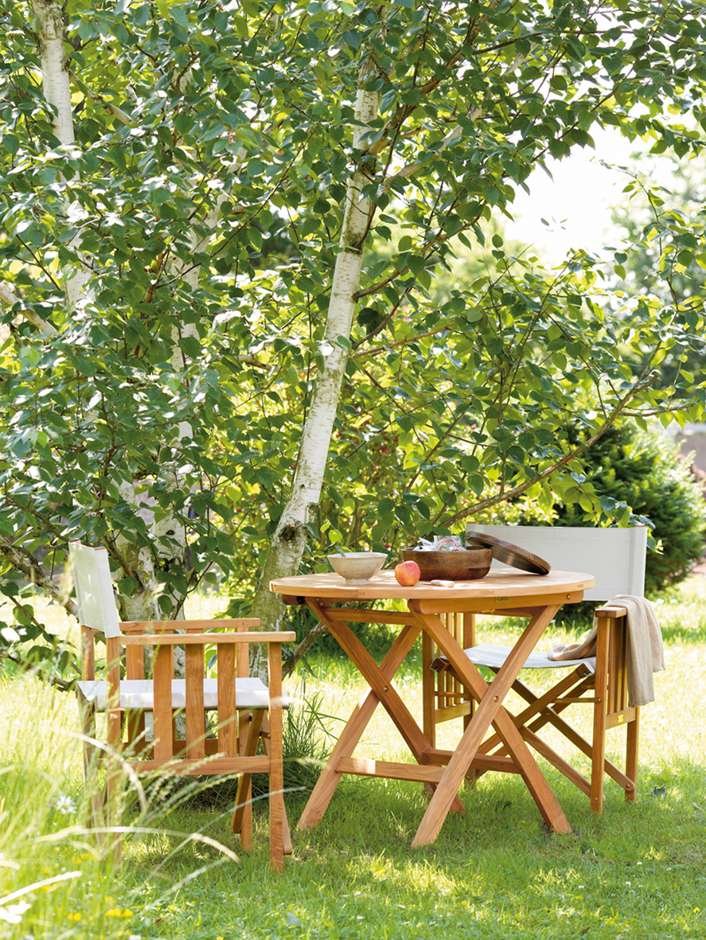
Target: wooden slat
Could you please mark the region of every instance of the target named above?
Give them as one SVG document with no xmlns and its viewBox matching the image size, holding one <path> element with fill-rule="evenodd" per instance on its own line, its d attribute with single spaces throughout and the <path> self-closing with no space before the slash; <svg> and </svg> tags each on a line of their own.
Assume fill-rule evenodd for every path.
<svg viewBox="0 0 706 940">
<path fill-rule="evenodd" d="M 396 611 L 365 609 L 341 608 L 321 607 L 328 619 L 346 622 L 364 622 L 388 624 L 405 624 L 410 623 L 414 620 L 410 614 Z"/>
<path fill-rule="evenodd" d="M 250 631 L 242 634 L 212 633 L 186 634 L 139 634 L 119 638 L 124 645 L 154 646 L 177 645 L 188 645 L 208 643 L 219 644 L 274 643 L 279 644 L 293 642 L 296 637 L 295 633 L 290 631 Z"/>
<path fill-rule="evenodd" d="M 602 617 L 606 619 L 618 619 L 624 617 L 627 612 L 626 608 L 624 607 L 613 605 L 605 605 L 595 610 L 594 614 Z"/>
<path fill-rule="evenodd" d="M 435 613 L 439 614 L 453 610 L 464 612 L 469 612 L 493 614 L 499 611 L 507 611 L 508 616 L 514 615 L 518 607 L 517 598 L 513 593 L 506 596 L 488 597 L 474 599 L 468 595 L 464 596 L 460 591 L 456 598 L 445 597 L 422 599 L 414 603 L 418 605 L 419 613 Z M 583 590 L 568 590 L 564 592 L 548 593 L 544 595 L 532 595 L 531 600 L 533 614 L 538 609 L 553 605 L 562 605 L 568 603 L 579 603 L 583 598 Z M 439 593 L 443 595 L 443 589 L 438 588 Z"/>
<path fill-rule="evenodd" d="M 620 708 L 625 710 L 628 706 L 628 645 L 627 626 L 625 621 L 621 621 L 619 626 L 621 635 L 621 648 L 622 652 L 621 657 L 622 662 L 621 681 Z"/>
<path fill-rule="evenodd" d="M 239 779 L 236 794 L 236 808 L 233 818 L 233 832 L 239 832 L 242 851 L 250 851 L 252 844 L 253 816 L 251 774 L 242 774 Z M 239 710 L 238 715 L 238 752 L 242 755 L 252 755 L 256 754 L 260 725 L 265 713 L 261 710 L 250 712 Z M 249 676 L 250 668 L 250 644 L 244 644 L 236 649 L 236 676 L 243 678 Z M 239 632 L 246 628 L 238 628 Z M 254 735 L 254 743 L 250 740 Z"/>
<path fill-rule="evenodd" d="M 178 631 L 199 632 L 206 630 L 228 629 L 232 630 L 241 628 L 254 629 L 261 625 L 260 618 L 221 618 L 213 619 L 136 621 L 120 622 L 121 633 L 128 634 L 150 632 L 154 633 L 167 632 L 173 633 Z"/>
<path fill-rule="evenodd" d="M 338 772 L 363 776 L 372 776 L 427 783 L 439 783 L 444 768 L 427 765 L 412 764 L 382 761 L 371 759 L 350 757 L 342 759 L 338 766 Z"/>
<path fill-rule="evenodd" d="M 441 708 L 445 708 L 447 704 L 446 694 L 448 689 L 449 682 L 448 673 L 444 672 L 439 677 L 440 694 L 438 697 L 438 703 Z M 453 615 L 450 612 L 441 617 L 442 622 L 445 628 L 450 632 L 450 620 Z"/>
<path fill-rule="evenodd" d="M 434 712 L 434 717 L 435 723 L 440 723 L 457 718 L 464 717 L 470 713 L 470 703 L 465 701 L 455 705 L 437 709 Z"/>
<path fill-rule="evenodd" d="M 89 627 L 81 626 L 81 642 L 82 664 L 81 676 L 83 680 L 95 680 L 95 631 Z"/>
<path fill-rule="evenodd" d="M 471 766 L 475 771 L 493 771 L 507 773 L 521 773 L 521 769 L 510 757 L 478 754 L 474 759 Z M 425 754 L 425 760 L 434 765 L 446 765 L 453 756 L 454 752 L 450 750 L 440 749 L 435 749 Z"/>
<path fill-rule="evenodd" d="M 205 721 L 204 698 L 204 648 L 199 646 L 187 646 L 185 650 L 185 692 L 186 704 L 185 715 L 186 737 L 186 758 L 201 759 L 205 754 Z"/>
<path fill-rule="evenodd" d="M 126 662 L 127 678 L 138 680 L 145 678 L 144 651 L 143 647 L 129 645 L 126 649 Z"/>
<path fill-rule="evenodd" d="M 435 742 L 435 703 L 436 687 L 438 680 L 436 674 L 431 667 L 433 656 L 433 647 L 431 639 L 427 634 L 422 634 L 422 680 L 423 710 L 423 733 L 433 746 Z"/>
<path fill-rule="evenodd" d="M 476 615 L 471 612 L 463 612 L 461 615 L 463 619 L 463 641 L 462 645 L 465 650 L 475 645 L 476 641 L 475 629 L 476 623 Z M 469 706 L 468 713 L 463 720 L 464 731 L 468 725 L 474 712 L 475 704 L 473 697 L 464 685 L 464 697 Z"/>
<path fill-rule="evenodd" d="M 603 812 L 603 792 L 605 749 L 606 711 L 606 702 L 608 679 L 607 673 L 609 649 L 608 650 L 610 628 L 612 624 L 609 620 L 597 617 L 597 637 L 595 683 L 597 701 L 594 708 L 592 755 L 591 797 L 591 809 L 597 813 Z"/>
<path fill-rule="evenodd" d="M 267 773 L 270 765 L 270 759 L 265 755 L 250 757 L 238 756 L 230 758 L 219 758 L 205 759 L 201 762 L 183 759 L 171 760 L 171 759 L 131 762 L 131 766 L 138 772 L 149 772 L 158 770 L 163 768 L 178 775 L 197 775 L 251 773 Z"/>
<path fill-rule="evenodd" d="M 638 752 L 639 740 L 640 708 L 636 706 L 634 718 L 628 725 L 626 747 L 626 774 L 632 784 L 631 789 L 626 789 L 625 794 L 626 800 L 631 801 L 635 801 L 636 791 L 636 785 L 638 770 Z"/>
<path fill-rule="evenodd" d="M 145 713 L 143 709 L 132 711 L 126 715 L 127 741 L 132 752 L 144 749 L 145 743 Z M 140 680 L 145 678 L 145 651 L 143 647 L 128 646 L 126 650 L 126 672 L 128 680 Z"/>
<path fill-rule="evenodd" d="M 108 727 L 107 731 L 108 741 L 113 747 L 119 747 L 121 739 L 120 683 L 120 649 L 119 638 L 107 638 L 106 643 L 107 690 L 107 715 Z"/>
<path fill-rule="evenodd" d="M 218 729 L 219 751 L 228 756 L 235 756 L 237 752 L 236 723 L 235 661 L 235 649 L 233 645 L 219 643 L 217 647 L 217 677 L 218 699 Z"/>
<path fill-rule="evenodd" d="M 170 645 L 161 645 L 156 648 L 153 667 L 154 701 L 154 734 L 155 738 L 154 751 L 156 763 L 164 762 L 173 757 L 172 695 L 172 650 Z"/>
<path fill-rule="evenodd" d="M 282 667 L 281 658 L 281 645 L 274 643 L 268 648 L 268 673 L 270 698 L 269 721 L 269 789 L 270 863 L 275 870 L 282 870 L 284 862 L 285 813 L 283 791 L 284 784 L 283 775 Z"/>
<path fill-rule="evenodd" d="M 636 710 L 634 707 L 630 707 L 607 716 L 606 721 L 606 727 L 609 728 L 624 726 L 634 721 Z"/>
<path fill-rule="evenodd" d="M 204 751 L 206 756 L 209 756 L 220 753 L 218 747 L 218 740 L 215 738 L 207 738 L 204 742 Z M 174 737 L 174 753 L 178 755 L 186 751 L 187 743 L 186 739 Z"/>
</svg>

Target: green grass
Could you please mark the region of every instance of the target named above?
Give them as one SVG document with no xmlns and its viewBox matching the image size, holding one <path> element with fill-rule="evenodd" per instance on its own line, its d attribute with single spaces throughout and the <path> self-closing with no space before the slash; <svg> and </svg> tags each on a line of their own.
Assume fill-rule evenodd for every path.
<svg viewBox="0 0 706 940">
<path fill-rule="evenodd" d="M 640 937 L 706 937 L 706 698 L 702 693 L 706 640 L 706 578 L 694 578 L 658 604 L 667 645 L 667 671 L 657 676 L 658 701 L 644 710 L 638 802 L 630 806 L 610 781 L 604 816 L 592 816 L 586 798 L 550 769 L 548 775 L 572 824 L 572 836 L 549 836 L 519 778 L 487 775 L 463 796 L 467 813 L 449 817 L 435 846 L 416 852 L 408 847 L 425 805 L 420 785 L 344 778 L 322 824 L 314 832 L 294 833 L 295 853 L 280 877 L 268 871 L 265 814 L 256 813 L 256 852 L 235 863 L 217 847 L 167 833 L 200 833 L 237 852 L 229 830 L 229 807 L 192 799 L 184 806 L 184 791 L 171 792 L 170 810 L 153 794 L 147 813 L 126 819 L 156 831 L 125 836 L 122 864 L 115 869 L 99 843 L 80 826 L 85 799 L 81 768 L 77 710 L 73 696 L 51 689 L 31 677 L 5 678 L 0 688 L 0 898 L 44 880 L 70 875 L 68 880 L 40 886 L 16 899 L 29 907 L 15 909 L 16 925 L 0 919 L 0 935 L 16 938 L 244 938 L 291 938 Z M 307 672 L 307 695 L 320 694 L 322 711 L 344 718 L 360 697 L 364 686 L 345 661 L 315 655 Z M 363 737 L 358 754 L 404 758 L 404 747 L 380 709 Z M 418 713 L 420 706 L 418 662 L 413 662 L 397 686 Z M 286 798 L 291 819 L 297 820 L 307 794 L 295 791 Z M 608 738 L 612 758 L 622 761 L 623 731 L 615 729 Z M 443 726 L 441 740 L 449 745 L 459 733 L 457 721 Z M 574 709 L 575 721 L 587 732 L 590 709 Z M 512 624 L 502 622 L 492 630 L 494 638 L 512 634 Z M 65 628 L 62 617 L 53 611 L 57 631 Z M 564 754 L 571 754 L 555 737 L 552 741 Z"/>
</svg>

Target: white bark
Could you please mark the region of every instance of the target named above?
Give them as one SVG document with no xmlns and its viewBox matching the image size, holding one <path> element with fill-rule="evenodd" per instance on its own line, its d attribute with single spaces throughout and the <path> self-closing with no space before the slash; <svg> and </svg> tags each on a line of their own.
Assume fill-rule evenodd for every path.
<svg viewBox="0 0 706 940">
<path fill-rule="evenodd" d="M 39 39 L 43 89 L 46 100 L 54 109 L 54 132 L 61 145 L 69 147 L 75 145 L 75 137 L 70 80 L 66 62 L 65 18 L 62 3 L 55 0 L 32 0 L 32 6 L 35 14 Z M 118 538 L 118 545 L 131 570 L 137 574 L 143 587 L 141 591 L 126 601 L 126 616 L 136 619 L 153 618 L 158 615 L 156 597 L 159 586 L 150 554 L 145 550 L 139 550 L 124 540 Z M 88 299 L 88 270 L 79 262 L 77 266 L 61 270 L 69 313 Z M 139 513 L 154 516 L 138 489 L 129 485 L 123 495 L 136 506 Z M 76 202 L 66 206 L 69 218 L 80 219 L 83 210 Z M 16 303 L 20 298 L 12 298 L 12 292 L 5 287 L 2 299 Z M 55 329 L 42 321 L 42 325 L 34 324 L 49 336 L 48 326 L 56 335 Z M 77 254 L 80 249 L 80 236 L 75 236 L 71 243 Z M 23 311 L 24 315 L 33 322 L 28 312 Z"/>
<path fill-rule="evenodd" d="M 354 297 L 360 285 L 363 244 L 369 227 L 371 206 L 362 191 L 369 179 L 362 167 L 358 166 L 348 181 L 339 252 L 335 263 L 324 338 L 320 346 L 321 364 L 302 434 L 299 456 L 291 493 L 272 539 L 253 606 L 254 614 L 261 618 L 265 628 L 279 627 L 283 608 L 279 599 L 268 591 L 271 579 L 295 574 L 298 570 L 307 540 L 307 525 L 318 508 L 333 428 L 349 353 L 348 349 L 355 306 Z M 353 144 L 358 149 L 363 149 L 363 137 L 378 114 L 378 95 L 363 88 L 367 75 L 367 66 L 361 70 L 360 83 L 356 98 Z"/>
<path fill-rule="evenodd" d="M 44 97 L 55 110 L 54 123 L 55 135 L 63 146 L 74 146 L 75 139 L 69 75 L 66 65 L 66 46 L 64 13 L 62 3 L 55 0 L 32 0 L 38 29 Z M 73 310 L 84 297 L 84 289 L 91 273 L 81 263 L 64 273 L 64 283 L 69 310 Z M 82 215 L 81 207 L 73 203 L 68 208 L 68 214 L 78 220 Z M 80 239 L 75 236 L 70 246 L 78 251 L 80 247 Z"/>
<path fill-rule="evenodd" d="M 58 332 L 52 324 L 46 321 L 33 311 L 25 307 L 22 300 L 7 283 L 0 282 L 0 299 L 9 306 L 19 305 L 20 309 L 19 314 L 36 328 L 40 332 L 47 337 L 51 338 L 58 335 Z"/>
</svg>

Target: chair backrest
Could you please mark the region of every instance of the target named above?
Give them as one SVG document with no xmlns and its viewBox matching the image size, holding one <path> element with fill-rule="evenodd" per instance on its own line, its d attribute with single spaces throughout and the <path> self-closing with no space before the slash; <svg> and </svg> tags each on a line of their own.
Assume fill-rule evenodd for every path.
<svg viewBox="0 0 706 940">
<path fill-rule="evenodd" d="M 643 526 L 622 528 L 527 526 L 473 524 L 466 529 L 468 536 L 473 528 L 515 544 L 546 559 L 553 568 L 591 573 L 595 579 L 595 586 L 585 592 L 585 600 L 605 601 L 618 594 L 644 595 L 644 587 L 647 540 L 647 528 Z M 501 567 L 500 563 L 494 562 L 494 566 Z"/>
<path fill-rule="evenodd" d="M 79 620 L 82 625 L 102 632 L 108 638 L 121 636 L 119 625 L 119 615 L 114 593 L 107 550 L 103 548 L 92 548 L 79 542 L 72 542 L 68 547 L 75 585 Z"/>
</svg>

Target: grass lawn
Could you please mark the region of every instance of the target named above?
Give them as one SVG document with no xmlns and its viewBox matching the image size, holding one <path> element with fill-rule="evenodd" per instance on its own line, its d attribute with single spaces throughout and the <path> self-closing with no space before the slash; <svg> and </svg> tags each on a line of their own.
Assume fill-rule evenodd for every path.
<svg viewBox="0 0 706 940">
<path fill-rule="evenodd" d="M 0 906 L 0 936 L 27 938 L 299 938 L 634 937 L 706 937 L 706 697 L 702 694 L 706 649 L 706 577 L 696 577 L 658 605 L 667 647 L 667 671 L 657 677 L 658 701 L 644 710 L 638 802 L 626 805 L 619 790 L 608 781 L 605 814 L 594 818 L 585 797 L 551 769 L 547 773 L 575 830 L 571 836 L 548 835 L 519 777 L 488 775 L 463 795 L 467 813 L 450 815 L 435 846 L 416 852 L 408 847 L 425 805 L 420 785 L 345 777 L 322 824 L 314 832 L 294 833 L 295 852 L 281 877 L 268 871 L 264 813 L 257 814 L 255 853 L 235 863 L 214 845 L 185 840 L 178 833 L 199 832 L 233 850 L 227 805 L 211 807 L 176 792 L 152 805 L 139 824 L 154 831 L 132 833 L 125 838 L 122 865 L 115 869 L 80 825 L 83 796 L 77 711 L 73 696 L 53 690 L 33 678 L 7 677 L 0 684 L 0 898 L 17 895 Z M 364 688 L 347 663 L 318 655 L 307 670 L 306 695 L 320 693 L 323 712 L 345 718 Z M 406 756 L 398 736 L 380 708 L 357 751 L 368 756 Z M 420 713 L 419 664 L 404 673 L 399 689 Z M 610 757 L 622 762 L 624 731 L 609 732 Z M 298 791 L 287 796 L 290 819 L 297 820 L 307 794 Z M 483 624 L 498 639 L 512 630 L 510 623 Z M 459 735 L 459 722 L 443 726 L 442 745 Z M 574 720 L 587 731 L 591 709 L 574 709 Z M 565 754 L 571 753 L 555 738 L 551 741 Z M 24 895 L 23 887 L 46 881 Z M 292 692 L 302 694 L 297 682 L 290 682 Z"/>
</svg>

